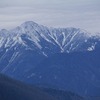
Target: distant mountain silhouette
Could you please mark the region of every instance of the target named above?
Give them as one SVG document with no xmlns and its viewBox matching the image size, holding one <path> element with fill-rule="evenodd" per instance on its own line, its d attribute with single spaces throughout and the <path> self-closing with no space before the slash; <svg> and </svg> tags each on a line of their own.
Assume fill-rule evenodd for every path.
<svg viewBox="0 0 100 100">
<path fill-rule="evenodd" d="M 11 79 L 6 76 L 2 75 L 0 75 L 0 100 L 86 100 L 81 97 L 73 93 L 64 91 L 56 90 L 52 89 L 40 88 L 32 86 L 26 85 L 24 83 L 17 81 Z"/>
<path fill-rule="evenodd" d="M 13 80 L 5 76 L 1 75 L 0 76 L 0 100 L 57 100 L 48 94 L 37 88 L 28 86 L 29 85 L 24 85 L 23 83 Z"/>
</svg>

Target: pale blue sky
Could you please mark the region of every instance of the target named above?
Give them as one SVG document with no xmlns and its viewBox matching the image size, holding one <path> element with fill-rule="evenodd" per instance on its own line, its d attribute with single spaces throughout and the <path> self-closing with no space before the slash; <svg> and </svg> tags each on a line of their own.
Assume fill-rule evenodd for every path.
<svg viewBox="0 0 100 100">
<path fill-rule="evenodd" d="M 34 21 L 40 24 L 41 24 L 51 27 L 49 26 L 56 27 L 76 27 L 81 28 L 93 33 L 96 32 L 100 32 L 100 0 L 0 0 L 0 29 L 5 28 L 10 29 L 15 27 L 26 21 Z"/>
</svg>

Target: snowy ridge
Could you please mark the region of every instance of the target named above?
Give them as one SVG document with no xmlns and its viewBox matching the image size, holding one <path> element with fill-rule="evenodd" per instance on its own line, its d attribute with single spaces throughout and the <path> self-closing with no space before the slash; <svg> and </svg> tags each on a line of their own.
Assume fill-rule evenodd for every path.
<svg viewBox="0 0 100 100">
<path fill-rule="evenodd" d="M 100 41 L 99 35 L 98 34 L 95 36 L 91 36 L 90 33 L 87 32 L 78 28 L 49 28 L 45 26 L 41 25 L 38 25 L 37 23 L 30 21 L 28 21 L 19 26 L 14 29 L 10 30 L 2 29 L 0 32 L 0 51 L 4 51 L 5 51 L 2 56 L 2 52 L 1 52 L 0 59 L 6 58 L 6 56 L 8 53 L 13 51 L 13 52 L 10 58 L 9 64 L 5 65 L 8 66 L 15 60 L 16 56 L 16 54 L 19 54 L 26 50 L 32 50 L 38 52 L 38 54 L 42 54 L 43 56 L 47 57 L 51 54 L 60 53 L 66 52 L 67 53 L 78 51 L 92 51 L 94 50 L 96 45 L 97 45 L 97 40 Z M 93 42 L 90 42 L 90 41 L 93 37 Z M 96 38 L 96 42 L 95 40 Z"/>
<path fill-rule="evenodd" d="M 71 89 L 73 92 L 74 88 L 76 93 L 84 94 L 91 93 L 96 93 L 96 90 L 100 87 L 100 83 L 99 79 L 100 75 L 99 76 L 100 70 L 100 60 L 99 62 L 100 54 L 100 37 L 99 33 L 93 35 L 82 29 L 78 28 L 49 28 L 47 27 L 42 25 L 38 25 L 37 23 L 30 21 L 28 21 L 15 28 L 11 30 L 2 29 L 0 32 L 0 72 L 4 74 L 8 75 L 18 80 L 19 80 L 27 82 L 34 84 L 33 83 L 37 84 L 38 83 L 42 86 L 41 82 L 45 85 L 44 83 L 47 82 L 47 88 L 49 86 L 48 82 L 50 82 L 50 87 L 52 86 L 56 86 L 56 84 L 59 89 Z M 100 92 L 99 90 L 97 93 L 98 95 Z M 64 54 L 66 53 L 71 53 L 69 54 Z M 76 87 L 79 86 L 79 88 Z"/>
<path fill-rule="evenodd" d="M 67 50 L 69 46 L 71 46 L 70 48 L 72 51 L 73 44 L 75 49 L 74 41 L 79 41 L 83 42 L 84 43 L 86 39 L 90 38 L 91 37 L 90 34 L 85 31 L 78 28 L 79 29 L 73 28 L 48 28 L 44 26 L 40 25 L 37 24 L 37 23 L 30 21 L 24 23 L 20 26 L 19 26 L 12 30 L 8 31 L 4 29 L 0 31 L 0 47 L 2 47 L 4 43 L 5 44 L 5 48 L 12 46 L 15 46 L 17 43 L 23 45 L 23 46 L 27 46 L 26 43 L 27 42 L 23 40 L 21 36 L 23 35 L 27 35 L 27 39 L 28 39 L 33 42 L 33 43 L 38 49 L 42 49 L 44 47 L 41 45 L 41 41 L 44 40 L 48 43 L 59 46 L 60 50 L 61 48 L 61 53 L 62 51 L 64 52 L 69 51 L 69 52 L 71 51 Z M 82 41 L 81 40 L 82 38 Z"/>
</svg>

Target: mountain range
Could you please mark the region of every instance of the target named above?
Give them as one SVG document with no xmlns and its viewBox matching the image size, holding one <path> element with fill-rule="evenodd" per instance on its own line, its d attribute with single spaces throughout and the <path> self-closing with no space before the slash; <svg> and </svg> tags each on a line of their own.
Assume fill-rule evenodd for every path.
<svg viewBox="0 0 100 100">
<path fill-rule="evenodd" d="M 83 96 L 99 96 L 100 92 L 100 60 L 99 62 L 100 56 L 100 35 L 98 34 L 93 35 L 90 33 L 82 29 L 78 28 L 49 28 L 31 21 L 28 21 L 15 28 L 11 30 L 2 29 L 0 32 L 0 72 L 9 76 L 15 79 L 20 80 L 24 82 L 32 85 L 34 84 L 40 87 L 52 88 L 57 89 L 63 90 L 67 90 Z"/>
</svg>

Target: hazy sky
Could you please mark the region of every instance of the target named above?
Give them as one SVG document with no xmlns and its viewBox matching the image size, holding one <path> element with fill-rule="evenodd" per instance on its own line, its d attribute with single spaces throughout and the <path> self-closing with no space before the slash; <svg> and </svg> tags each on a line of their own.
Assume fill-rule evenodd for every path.
<svg viewBox="0 0 100 100">
<path fill-rule="evenodd" d="M 0 29 L 5 28 L 10 29 L 15 27 L 21 24 L 26 21 L 33 21 L 39 24 L 45 25 L 51 27 L 49 26 L 56 27 L 72 27 L 81 28 L 93 33 L 96 32 L 100 32 L 100 0 L 0 0 Z"/>
</svg>

